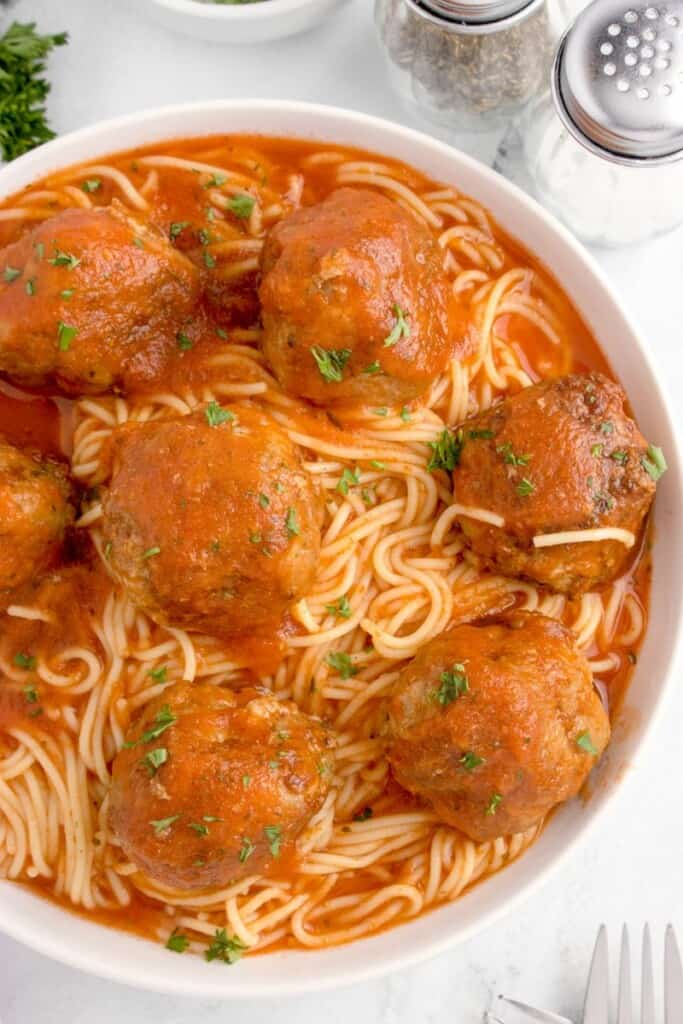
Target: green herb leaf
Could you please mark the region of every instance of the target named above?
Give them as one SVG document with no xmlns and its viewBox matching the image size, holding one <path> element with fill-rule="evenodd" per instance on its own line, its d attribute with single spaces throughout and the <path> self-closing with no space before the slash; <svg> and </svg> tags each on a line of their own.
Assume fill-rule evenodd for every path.
<svg viewBox="0 0 683 1024">
<path fill-rule="evenodd" d="M 4 279 L 7 283 L 11 283 L 15 280 L 21 276 L 22 272 L 20 269 L 9 266 L 5 267 L 3 274 Z"/>
<path fill-rule="evenodd" d="M 163 819 L 151 820 L 149 823 L 153 828 L 157 837 L 169 829 L 170 829 L 171 825 L 181 817 L 181 814 L 176 814 Z"/>
<path fill-rule="evenodd" d="M 243 836 L 242 843 L 239 853 L 239 863 L 245 863 L 254 852 L 256 848 L 249 838 Z"/>
<path fill-rule="evenodd" d="M 348 619 L 351 615 L 351 608 L 347 596 L 345 595 L 338 599 L 338 601 L 334 603 L 325 605 L 326 610 L 331 614 L 341 618 Z"/>
<path fill-rule="evenodd" d="M 496 812 L 502 801 L 502 796 L 497 793 L 493 793 L 491 796 L 485 812 L 487 816 L 494 816 Z"/>
<path fill-rule="evenodd" d="M 400 417 L 403 422 L 410 422 L 411 418 L 409 410 L 407 406 L 403 406 L 400 412 Z"/>
<path fill-rule="evenodd" d="M 156 748 L 145 755 L 142 761 L 148 772 L 151 777 L 155 775 L 158 770 L 168 759 L 168 750 L 165 748 Z"/>
<path fill-rule="evenodd" d="M 133 747 L 139 744 L 145 744 L 157 738 L 161 735 L 172 725 L 176 722 L 176 718 L 168 705 L 163 705 L 155 717 L 152 726 L 143 732 L 139 740 L 129 742 L 123 745 L 127 748 Z"/>
<path fill-rule="evenodd" d="M 345 652 L 330 652 L 326 658 L 326 663 L 337 672 L 342 680 L 346 680 L 357 674 L 359 669 L 355 667 L 349 654 Z"/>
<path fill-rule="evenodd" d="M 265 510 L 270 504 L 270 500 L 268 496 L 262 492 L 258 493 L 258 502 L 260 507 Z"/>
<path fill-rule="evenodd" d="M 216 960 L 232 965 L 239 960 L 248 947 L 236 936 L 228 937 L 226 930 L 224 929 L 216 929 L 214 940 L 205 952 L 205 959 L 210 962 Z"/>
<path fill-rule="evenodd" d="M 227 177 L 225 175 L 218 173 L 213 173 L 204 185 L 204 189 L 208 189 L 214 187 L 221 187 L 227 181 Z"/>
<path fill-rule="evenodd" d="M 614 427 L 613 423 L 610 421 L 605 421 L 600 424 L 599 430 L 602 434 L 607 435 L 613 433 Z"/>
<path fill-rule="evenodd" d="M 494 438 L 494 431 L 487 429 L 474 429 L 468 431 L 468 435 L 469 439 L 474 440 L 481 439 L 486 440 Z"/>
<path fill-rule="evenodd" d="M 244 789 L 248 789 L 251 783 L 251 778 L 250 776 L 246 774 L 242 776 L 242 785 Z"/>
<path fill-rule="evenodd" d="M 74 269 L 80 264 L 81 260 L 73 255 L 60 249 L 56 246 L 54 247 L 55 255 L 47 261 L 54 266 L 63 266 L 70 270 Z"/>
<path fill-rule="evenodd" d="M 297 518 L 297 511 L 292 507 L 288 507 L 285 523 L 289 537 L 293 536 L 300 535 L 300 529 Z"/>
<path fill-rule="evenodd" d="M 61 352 L 67 352 L 70 348 L 72 342 L 78 334 L 78 329 L 72 326 L 70 326 L 59 320 L 58 325 L 57 340 L 58 338 L 58 347 Z"/>
<path fill-rule="evenodd" d="M 342 475 L 337 484 L 335 489 L 341 494 L 345 496 L 348 495 L 349 490 L 349 486 L 357 486 L 360 482 L 360 470 L 357 466 L 353 471 L 346 468 L 342 471 Z"/>
<path fill-rule="evenodd" d="M 393 304 L 393 312 L 396 320 L 391 332 L 384 340 L 384 347 L 394 347 L 402 337 L 409 337 L 411 333 L 411 328 L 407 319 L 409 315 L 402 310 L 397 304 Z"/>
<path fill-rule="evenodd" d="M 526 497 L 532 494 L 535 490 L 535 485 L 528 478 L 524 477 L 519 482 L 517 485 L 517 493 L 522 497 Z"/>
<path fill-rule="evenodd" d="M 228 203 L 228 207 L 234 215 L 240 219 L 248 219 L 253 211 L 256 201 L 252 196 L 246 193 L 243 193 L 232 196 Z"/>
<path fill-rule="evenodd" d="M 152 669 L 148 670 L 147 675 L 159 683 L 165 682 L 167 678 L 167 666 L 162 666 L 156 669 Z"/>
<path fill-rule="evenodd" d="M 354 815 L 353 820 L 356 822 L 362 822 L 371 819 L 373 816 L 373 811 L 371 807 L 367 806 L 363 808 L 363 810 Z"/>
<path fill-rule="evenodd" d="M 443 671 L 440 676 L 440 685 L 438 689 L 434 691 L 433 697 L 441 706 L 446 707 L 469 690 L 469 684 L 463 663 L 454 663 L 450 670 Z"/>
<path fill-rule="evenodd" d="M 585 731 L 576 736 L 576 742 L 577 746 L 587 753 L 593 756 L 597 756 L 598 752 L 593 743 L 589 731 Z"/>
<path fill-rule="evenodd" d="M 13 657 L 13 662 L 16 667 L 29 671 L 31 671 L 35 669 L 37 665 L 37 658 L 24 652 L 17 652 Z"/>
<path fill-rule="evenodd" d="M 95 178 L 86 179 L 81 186 L 82 190 L 87 193 L 93 193 L 99 190 L 102 184 L 101 179 L 95 177 Z"/>
<path fill-rule="evenodd" d="M 213 399 L 205 409 L 205 416 L 208 424 L 212 427 L 218 426 L 226 422 L 230 422 L 234 421 L 235 417 L 234 413 L 228 409 L 224 409 Z"/>
<path fill-rule="evenodd" d="M 458 430 L 454 435 L 446 428 L 435 441 L 428 442 L 429 447 L 433 450 L 427 466 L 428 471 L 442 470 L 451 472 L 459 463 L 463 442 L 462 430 Z"/>
<path fill-rule="evenodd" d="M 175 928 L 169 937 L 165 945 L 165 948 L 176 953 L 183 953 L 188 948 L 190 944 L 189 940 L 185 934 L 179 932 L 177 928 Z"/>
<path fill-rule="evenodd" d="M 27 703 L 32 704 L 38 703 L 39 698 L 37 689 L 35 685 L 31 684 L 26 684 L 23 688 L 23 692 Z"/>
<path fill-rule="evenodd" d="M 477 755 L 471 751 L 467 751 L 460 757 L 460 763 L 463 767 L 465 771 L 469 772 L 472 771 L 485 763 L 485 759 Z"/>
<path fill-rule="evenodd" d="M 372 410 L 373 414 L 380 417 L 386 417 L 388 414 L 388 407 L 380 407 Z"/>
<path fill-rule="evenodd" d="M 209 269 L 214 269 L 216 265 L 216 261 L 214 256 L 210 253 L 208 249 L 203 249 L 203 261 L 205 266 Z"/>
<path fill-rule="evenodd" d="M 602 455 L 603 448 L 603 444 L 598 443 L 591 446 L 591 455 L 596 458 Z"/>
<path fill-rule="evenodd" d="M 365 375 L 375 375 L 382 372 L 381 366 L 378 360 L 376 360 L 364 368 L 361 372 Z"/>
<path fill-rule="evenodd" d="M 646 455 L 641 458 L 641 464 L 643 468 L 654 481 L 658 481 L 668 468 L 662 449 L 653 445 L 649 445 Z"/>
<path fill-rule="evenodd" d="M 625 465 L 628 460 L 628 452 L 624 450 L 615 450 L 610 454 L 610 458 L 621 465 Z"/>
<path fill-rule="evenodd" d="M 276 858 L 280 857 L 282 839 L 281 834 L 281 827 L 278 825 L 270 825 L 264 827 L 263 831 L 268 842 L 271 855 Z"/>
<path fill-rule="evenodd" d="M 206 824 L 193 822 L 188 824 L 188 827 L 194 830 L 200 836 L 204 837 L 209 835 L 209 830 Z"/>
<path fill-rule="evenodd" d="M 376 469 L 374 470 L 382 471 L 386 469 L 384 462 L 378 460 L 372 459 L 370 463 L 371 468 Z"/>
<path fill-rule="evenodd" d="M 74 293 L 74 289 L 65 289 L 60 292 L 60 297 L 67 301 L 72 297 Z"/>
<path fill-rule="evenodd" d="M 171 222 L 169 229 L 169 236 L 172 241 L 178 238 L 184 229 L 190 226 L 190 221 L 181 221 L 179 222 Z"/>
<path fill-rule="evenodd" d="M 161 553 L 161 548 L 158 546 L 153 546 L 148 549 L 142 554 L 143 561 L 157 556 Z"/>
<path fill-rule="evenodd" d="M 42 77 L 46 64 L 45 59 L 53 48 L 64 45 L 68 40 L 67 34 L 37 35 L 35 22 L 20 23 L 14 21 L 0 39 L 0 151 L 5 161 L 10 161 L 55 136 L 47 124 L 45 101 L 50 90 L 50 83 Z"/>
<path fill-rule="evenodd" d="M 35 278 L 29 278 L 25 284 L 25 290 L 26 294 L 30 297 L 34 296 L 36 291 Z"/>
<path fill-rule="evenodd" d="M 343 377 L 343 371 L 351 356 L 351 350 L 347 349 L 333 350 L 327 350 L 319 346 L 312 346 L 310 351 L 317 365 L 319 371 L 324 380 L 329 383 L 337 383 L 342 381 Z"/>
<path fill-rule="evenodd" d="M 189 351 L 193 346 L 193 342 L 186 333 L 182 331 L 178 331 L 176 335 L 177 346 L 180 351 Z"/>
<path fill-rule="evenodd" d="M 503 460 L 506 464 L 518 466 L 527 465 L 531 459 L 531 454 L 516 455 L 510 442 L 496 447 L 496 451 L 503 455 Z"/>
</svg>

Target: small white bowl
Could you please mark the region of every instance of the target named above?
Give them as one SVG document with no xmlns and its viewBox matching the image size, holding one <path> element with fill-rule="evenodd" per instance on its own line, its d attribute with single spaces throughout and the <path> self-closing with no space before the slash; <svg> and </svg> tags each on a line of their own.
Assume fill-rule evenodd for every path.
<svg viewBox="0 0 683 1024">
<path fill-rule="evenodd" d="M 347 0 L 261 0 L 251 3 L 231 5 L 198 2 L 198 0 L 137 0 L 138 9 L 144 8 L 151 17 L 164 26 L 207 41 L 229 44 L 260 43 L 296 34 L 312 27 Z"/>
<path fill-rule="evenodd" d="M 95 125 L 50 142 L 0 169 L 0 199 L 53 171 L 122 150 L 173 139 L 231 132 L 305 138 L 351 145 L 408 162 L 437 180 L 454 186 L 486 205 L 503 229 L 541 256 L 546 267 L 558 278 L 594 332 L 608 360 L 623 383 L 644 435 L 664 449 L 670 467 L 658 490 L 655 512 L 654 570 L 648 631 L 608 751 L 595 773 L 590 800 L 573 800 L 559 808 L 528 853 L 457 900 L 403 925 L 349 945 L 307 952 L 287 950 L 245 958 L 230 971 L 193 956 L 171 957 L 162 946 L 69 913 L 22 886 L 0 882 L 0 930 L 51 957 L 100 976 L 163 993 L 210 998 L 271 998 L 319 990 L 368 979 L 428 958 L 468 938 L 520 904 L 584 842 L 614 796 L 627 790 L 627 777 L 637 772 L 667 690 L 680 675 L 681 615 L 683 604 L 683 491 L 680 452 L 669 402 L 647 347 L 596 262 L 551 215 L 494 171 L 439 141 L 396 124 L 356 112 L 304 103 L 264 100 L 212 101 L 155 109 Z M 624 807 L 623 814 L 639 810 Z"/>
</svg>

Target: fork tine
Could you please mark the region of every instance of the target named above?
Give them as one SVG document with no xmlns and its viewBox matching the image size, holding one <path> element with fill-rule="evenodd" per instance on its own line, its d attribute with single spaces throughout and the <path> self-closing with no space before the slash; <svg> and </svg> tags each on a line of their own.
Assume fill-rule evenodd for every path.
<svg viewBox="0 0 683 1024">
<path fill-rule="evenodd" d="M 633 1024 L 633 1018 L 632 1013 L 633 1007 L 632 1003 L 630 951 L 628 928 L 624 925 L 622 931 L 619 971 L 619 981 L 617 1015 L 617 1024 Z"/>
<path fill-rule="evenodd" d="M 683 1018 L 683 967 L 673 925 L 669 924 L 666 929 L 665 950 L 665 1024 L 678 1024 Z"/>
<path fill-rule="evenodd" d="M 654 982 L 651 935 L 649 925 L 646 924 L 643 931 L 642 954 L 642 984 L 641 1007 L 641 1024 L 656 1024 Z"/>
<path fill-rule="evenodd" d="M 593 954 L 584 1004 L 583 1015 L 583 1024 L 605 1024 L 609 1019 L 609 977 L 607 931 L 604 923 L 599 930 Z"/>
</svg>

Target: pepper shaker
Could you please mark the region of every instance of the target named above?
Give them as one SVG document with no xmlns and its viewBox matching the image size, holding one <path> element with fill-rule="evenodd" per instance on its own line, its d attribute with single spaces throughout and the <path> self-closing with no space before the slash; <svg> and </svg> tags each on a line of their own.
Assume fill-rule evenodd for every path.
<svg viewBox="0 0 683 1024">
<path fill-rule="evenodd" d="M 560 43 L 554 62 L 550 90 L 522 114 L 499 148 L 496 167 L 528 189 L 583 240 L 596 245 L 613 247 L 645 240 L 683 223 L 683 0 L 628 5 L 624 0 L 595 0 L 578 17 Z"/>
<path fill-rule="evenodd" d="M 375 11 L 376 25 L 391 77 L 399 93 L 410 106 L 436 125 L 467 133 L 493 130 L 507 125 L 509 119 L 546 86 L 561 20 L 556 0 L 376 0 Z"/>
</svg>

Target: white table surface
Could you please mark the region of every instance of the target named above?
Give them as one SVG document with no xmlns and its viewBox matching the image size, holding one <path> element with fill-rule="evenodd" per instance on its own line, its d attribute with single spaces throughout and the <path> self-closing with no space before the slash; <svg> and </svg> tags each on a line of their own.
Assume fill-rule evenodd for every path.
<svg viewBox="0 0 683 1024">
<path fill-rule="evenodd" d="M 312 997 L 274 1002 L 200 1002 L 147 994 L 91 977 L 51 962 L 0 935 L 0 1021 L 4 1024 L 215 1024 L 219 1022 L 298 1024 L 428 1024 L 465 1024 L 479 1021 L 493 994 L 501 991 L 576 1015 L 595 931 L 601 920 L 616 928 L 625 919 L 638 928 L 646 918 L 659 927 L 672 917 L 683 933 L 683 774 L 680 756 L 683 691 L 673 697 L 646 759 L 635 765 L 624 793 L 593 832 L 592 842 L 512 916 L 441 958 L 377 982 Z M 50 76 L 54 84 L 49 106 L 53 127 L 61 133 L 106 117 L 169 102 L 240 96 L 283 97 L 333 103 L 406 122 L 406 117 L 386 81 L 372 26 L 372 0 L 355 0 L 315 31 L 291 40 L 238 50 L 196 42 L 155 27 L 136 13 L 137 0 L 18 0 L 11 13 L 21 20 L 36 20 L 42 31 L 69 30 L 72 42 L 50 60 Z M 641 324 L 672 392 L 683 393 L 683 230 L 640 248 L 598 255 L 632 314 Z"/>
</svg>

